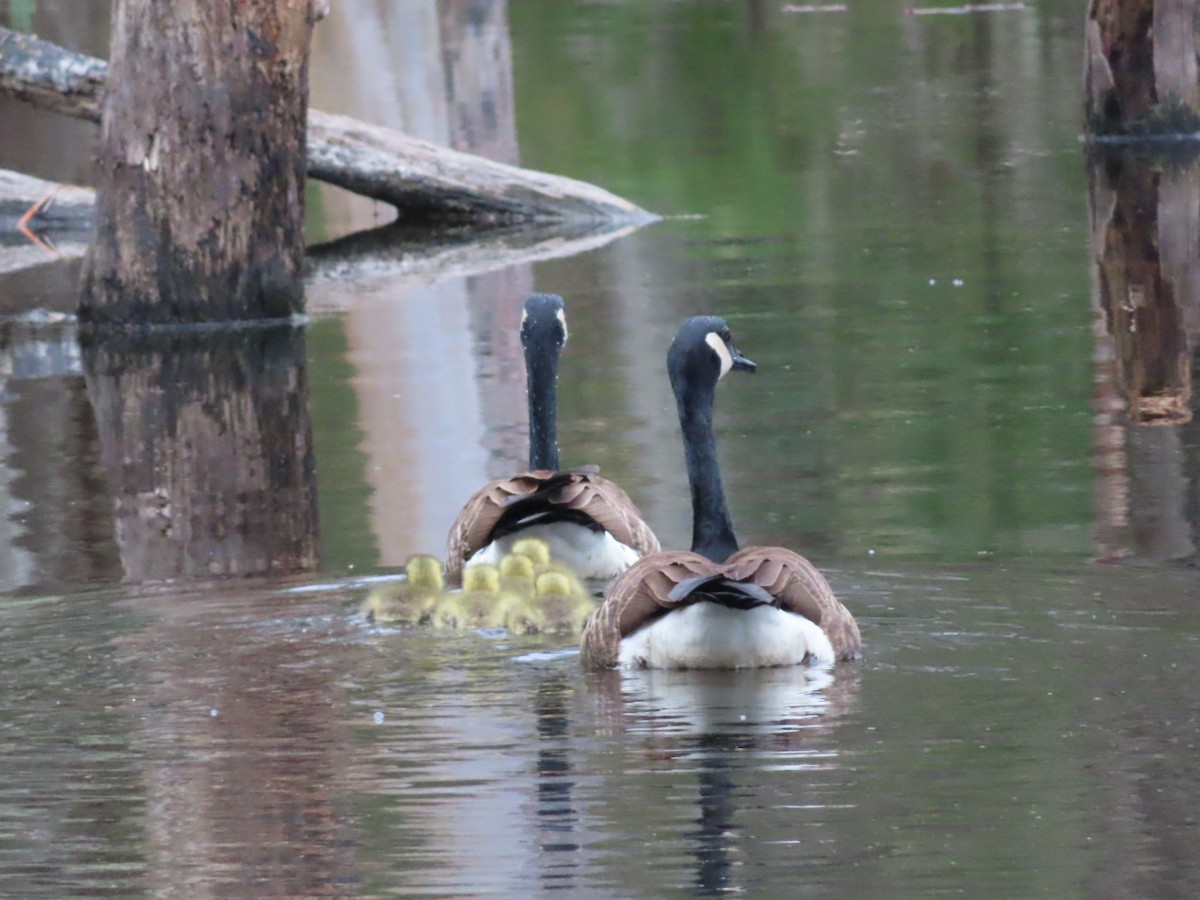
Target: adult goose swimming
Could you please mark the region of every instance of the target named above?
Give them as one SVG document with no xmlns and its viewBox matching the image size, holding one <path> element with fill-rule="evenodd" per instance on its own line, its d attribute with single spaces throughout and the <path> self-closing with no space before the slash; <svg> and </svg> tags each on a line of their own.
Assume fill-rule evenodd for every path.
<svg viewBox="0 0 1200 900">
<path fill-rule="evenodd" d="M 732 370 L 755 372 L 757 366 L 737 350 L 725 320 L 705 315 L 686 320 L 668 350 L 667 365 L 681 426 L 693 509 L 692 551 L 667 551 L 645 556 L 616 580 L 584 630 L 581 659 L 587 668 L 743 668 L 831 662 L 857 657 L 861 642 L 856 622 L 814 566 L 796 552 L 780 547 L 750 547 L 738 550 L 721 481 L 712 422 L 714 395 L 718 381 Z"/>
<path fill-rule="evenodd" d="M 497 564 L 521 538 L 536 537 L 546 542 L 553 558 L 574 570 L 582 578 L 611 580 L 644 555 L 660 550 L 659 542 L 628 495 L 614 483 L 599 476 L 595 466 L 560 471 L 556 426 L 556 393 L 559 357 L 568 337 L 562 297 L 537 293 L 526 300 L 521 327 L 521 340 L 526 361 L 529 426 L 529 471 L 488 483 L 468 500 L 449 531 L 445 563 L 447 580 L 458 583 L 464 566 L 480 563 Z"/>
</svg>

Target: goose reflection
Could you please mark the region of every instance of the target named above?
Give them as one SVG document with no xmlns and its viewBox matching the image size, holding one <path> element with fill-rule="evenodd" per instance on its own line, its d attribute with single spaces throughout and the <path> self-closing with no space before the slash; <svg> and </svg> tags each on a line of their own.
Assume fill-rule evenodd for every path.
<svg viewBox="0 0 1200 900">
<path fill-rule="evenodd" d="M 625 762 L 626 777 L 643 779 L 646 787 L 666 777 L 676 779 L 669 812 L 678 813 L 679 787 L 694 778 L 694 814 L 680 835 L 686 847 L 692 892 L 701 896 L 734 893 L 754 894 L 754 882 L 763 869 L 770 846 L 754 836 L 771 829 L 764 821 L 746 831 L 747 811 L 753 808 L 755 816 L 793 815 L 787 796 L 798 792 L 807 793 L 841 764 L 830 738 L 838 723 L 857 703 L 859 671 L 840 669 L 836 677 L 830 668 L 800 666 L 729 671 L 681 670 L 637 670 L 597 674 L 588 683 L 595 716 L 601 728 L 629 745 L 634 758 Z M 672 827 L 652 824 L 653 806 L 648 805 L 638 827 Z M 796 826 L 789 818 L 788 831 Z"/>
<path fill-rule="evenodd" d="M 645 734 L 660 739 L 666 736 L 702 737 L 724 733 L 775 741 L 839 714 L 847 692 L 857 687 L 856 671 L 835 678 L 830 667 L 786 666 L 773 668 L 728 671 L 714 670 L 633 670 L 621 673 L 620 684 L 622 730 L 634 734 Z"/>
<path fill-rule="evenodd" d="M 568 750 L 569 700 L 570 690 L 568 679 L 561 674 L 548 677 L 537 686 L 534 699 L 537 737 L 536 770 L 536 816 L 539 845 L 544 862 L 540 878 L 546 889 L 569 889 L 573 887 L 575 871 L 579 867 L 578 814 L 575 806 L 573 771 Z"/>
</svg>

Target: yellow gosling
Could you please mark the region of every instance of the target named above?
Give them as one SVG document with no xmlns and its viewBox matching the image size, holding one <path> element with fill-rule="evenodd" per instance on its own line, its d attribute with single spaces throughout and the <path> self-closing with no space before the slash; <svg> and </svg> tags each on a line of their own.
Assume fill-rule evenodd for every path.
<svg viewBox="0 0 1200 900">
<path fill-rule="evenodd" d="M 431 607 L 444 589 L 444 584 L 441 561 L 429 555 L 414 555 L 405 563 L 406 581 L 378 587 L 369 593 L 361 608 L 368 622 L 383 624 L 422 624 L 427 619 Z"/>
<path fill-rule="evenodd" d="M 596 607 L 595 603 L 582 587 L 577 579 L 560 572 L 550 571 L 539 575 L 536 580 L 535 595 L 531 600 L 509 601 L 505 608 L 505 626 L 510 632 L 520 634 L 563 634 L 578 635 Z"/>
<path fill-rule="evenodd" d="M 460 601 L 460 593 L 448 593 L 435 598 L 429 613 L 428 624 L 436 628 L 445 628 L 456 629 L 465 627 L 467 615 L 465 606 Z"/>
<path fill-rule="evenodd" d="M 543 567 L 549 564 L 551 559 L 549 544 L 545 541 L 538 538 L 528 537 L 514 542 L 511 551 L 511 555 L 525 556 L 531 560 L 535 566 Z"/>
<path fill-rule="evenodd" d="M 501 589 L 524 598 L 532 598 L 535 592 L 536 569 L 533 560 L 526 555 L 513 553 L 504 557 L 499 564 L 500 584 Z"/>
<path fill-rule="evenodd" d="M 545 616 L 544 630 L 549 633 L 562 633 L 579 634 L 598 605 L 576 576 L 555 572 L 548 572 L 538 576 L 535 587 L 537 598 Z"/>
<path fill-rule="evenodd" d="M 500 590 L 500 577 L 498 567 L 488 564 L 481 564 L 465 568 L 463 575 L 463 591 L 444 593 L 435 605 L 431 620 L 436 627 L 463 629 L 505 628 L 502 611 L 508 595 Z"/>
<path fill-rule="evenodd" d="M 522 538 L 513 543 L 511 556 L 526 556 L 534 563 L 535 577 L 548 572 L 555 572 L 563 574 L 571 581 L 571 592 L 587 593 L 577 574 L 568 566 L 552 558 L 548 543 L 540 538 Z"/>
</svg>

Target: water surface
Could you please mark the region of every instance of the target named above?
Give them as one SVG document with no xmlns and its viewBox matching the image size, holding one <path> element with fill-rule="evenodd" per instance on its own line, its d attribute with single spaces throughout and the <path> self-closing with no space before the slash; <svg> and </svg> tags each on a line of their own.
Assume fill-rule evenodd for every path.
<svg viewBox="0 0 1200 900">
<path fill-rule="evenodd" d="M 313 103 L 502 159 L 598 182 L 667 218 L 590 253 L 494 269 L 388 267 L 310 288 L 311 322 L 291 336 L 266 333 L 181 352 L 79 347 L 69 320 L 76 261 L 0 276 L 0 699 L 0 892 L 13 897 L 517 895 L 560 889 L 581 896 L 1196 896 L 1198 702 L 1200 438 L 1194 420 L 1146 427 L 1127 416 L 1097 290 L 1088 173 L 1078 142 L 1080 10 L 1064 1 L 984 16 L 908 16 L 897 6 L 803 15 L 762 3 L 346 3 L 317 29 Z M 483 480 L 520 469 L 526 452 L 523 372 L 516 332 L 524 296 L 536 289 L 566 296 L 571 336 L 561 367 L 559 435 L 565 464 L 596 463 L 630 491 L 667 546 L 689 542 L 688 493 L 663 355 L 681 319 L 696 312 L 724 314 L 758 374 L 726 378 L 717 397 L 718 443 L 735 524 L 743 541 L 785 544 L 813 558 L 861 623 L 864 661 L 838 670 L 584 675 L 571 641 L 368 627 L 357 612 L 372 575 L 392 576 L 411 552 L 439 552 L 457 507 Z M 90 131 L 26 113 L 20 142 L 0 133 L 0 164 L 54 179 L 87 181 Z M 51 2 L 0 6 L 65 45 L 101 53 L 107 18 Z M 314 245 L 387 219 L 387 210 L 314 185 L 308 227 Z"/>
</svg>

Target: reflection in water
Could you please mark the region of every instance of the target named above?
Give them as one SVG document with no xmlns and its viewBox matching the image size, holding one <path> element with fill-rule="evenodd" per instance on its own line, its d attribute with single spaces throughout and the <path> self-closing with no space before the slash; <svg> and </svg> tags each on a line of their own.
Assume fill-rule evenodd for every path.
<svg viewBox="0 0 1200 900">
<path fill-rule="evenodd" d="M 734 867 L 740 835 L 735 820 L 737 809 L 734 783 L 727 754 L 738 749 L 724 746 L 728 741 L 718 736 L 702 738 L 701 746 L 705 754 L 701 760 L 698 774 L 699 788 L 698 803 L 700 812 L 695 830 L 684 835 L 695 842 L 693 852 L 696 860 L 695 888 L 701 896 L 711 896 L 735 891 L 741 893 L 733 880 Z"/>
<path fill-rule="evenodd" d="M 339 896 L 344 873 L 352 868 L 352 845 L 344 836 L 338 799 L 343 793 L 352 739 L 340 712 L 343 688 L 330 650 L 338 647 L 342 664 L 354 661 L 364 651 L 345 642 L 344 623 L 328 615 L 328 595 L 306 599 L 264 594 L 222 598 L 174 592 L 131 599 L 125 605 L 147 624 L 114 641 L 114 664 L 123 673 L 118 707 L 130 711 L 130 755 L 141 777 L 143 842 L 147 860 L 143 883 L 153 897 Z"/>
<path fill-rule="evenodd" d="M 802 773 L 836 770 L 840 765 L 824 739 L 833 725 L 856 705 L 860 682 L 858 667 L 843 666 L 836 670 L 795 666 L 733 671 L 648 670 L 596 673 L 589 682 L 596 718 L 627 741 L 642 741 L 643 748 L 630 754 L 668 763 L 672 771 L 696 776 L 695 814 L 684 834 L 692 864 L 691 888 L 700 896 L 755 892 L 756 882 L 762 878 L 770 848 L 759 839 L 769 810 L 780 810 L 786 822 L 792 793 L 807 791 Z M 753 810 L 753 828 L 743 827 L 749 810 Z M 671 793 L 670 804 L 679 802 L 678 792 Z M 783 780 L 775 784 L 776 773 L 783 773 Z M 622 773 L 625 777 L 642 774 L 635 771 Z M 646 818 L 639 825 L 652 828 Z"/>
<path fill-rule="evenodd" d="M 317 515 L 303 330 L 286 325 L 232 330 L 91 336 L 83 340 L 83 363 L 114 507 L 116 537 L 127 581 L 145 581 L 206 576 L 280 574 L 314 569 L 317 562 Z"/>
<path fill-rule="evenodd" d="M 1095 278 L 1093 303 L 1096 315 L 1094 428 L 1097 502 L 1096 537 L 1101 559 L 1113 560 L 1130 555 L 1149 560 L 1176 560 L 1194 557 L 1200 544 L 1200 506 L 1194 499 L 1199 489 L 1200 447 L 1195 438 L 1192 378 L 1200 326 L 1200 173 L 1196 159 L 1153 158 L 1095 154 L 1088 162 Z"/>
<path fill-rule="evenodd" d="M 522 303 L 534 287 L 530 266 L 520 265 L 465 278 L 394 274 L 358 284 L 344 318 L 368 461 L 365 477 L 371 488 L 371 520 L 382 565 L 400 565 L 413 552 L 441 553 L 454 513 L 479 484 L 510 470 L 525 457 L 523 374 L 518 334 Z M 399 4 L 365 0 L 345 0 L 315 32 L 312 92 L 314 106 L 388 126 L 430 141 L 512 164 L 518 162 L 508 10 L 506 0 L 428 0 Z M 321 188 L 315 207 L 325 238 L 390 220 L 394 213 L 335 189 Z M 310 294 L 310 309 L 326 310 L 346 301 L 340 289 Z"/>
<path fill-rule="evenodd" d="M 0 324 L 0 591 L 42 585 L 82 584 L 119 578 L 119 564 L 113 552 L 111 502 L 106 495 L 95 424 L 80 371 L 80 353 L 73 323 L 12 320 Z"/>
<path fill-rule="evenodd" d="M 712 670 L 634 670 L 620 673 L 621 729 L 633 734 L 706 736 L 718 733 L 770 737 L 773 741 L 842 714 L 858 689 L 857 667 L 844 665 L 835 670 L 822 667 L 786 666 L 782 667 L 730 671 Z M 610 692 L 617 685 L 608 684 Z"/>
<path fill-rule="evenodd" d="M 536 770 L 537 774 L 537 825 L 542 859 L 541 882 L 546 889 L 572 889 L 578 863 L 577 854 L 580 849 L 575 832 L 577 825 L 577 814 L 573 798 L 574 778 L 568 749 L 570 724 L 567 701 L 572 691 L 568 679 L 559 673 L 539 682 L 533 697 L 537 728 Z"/>
<path fill-rule="evenodd" d="M 1096 293 L 1114 344 L 1118 387 L 1126 398 L 1129 417 L 1134 423 L 1180 423 L 1191 419 L 1191 351 L 1200 317 L 1200 187 L 1194 162 L 1186 166 L 1174 160 L 1153 164 L 1111 156 L 1090 160 L 1093 243 L 1097 266 Z"/>
</svg>

